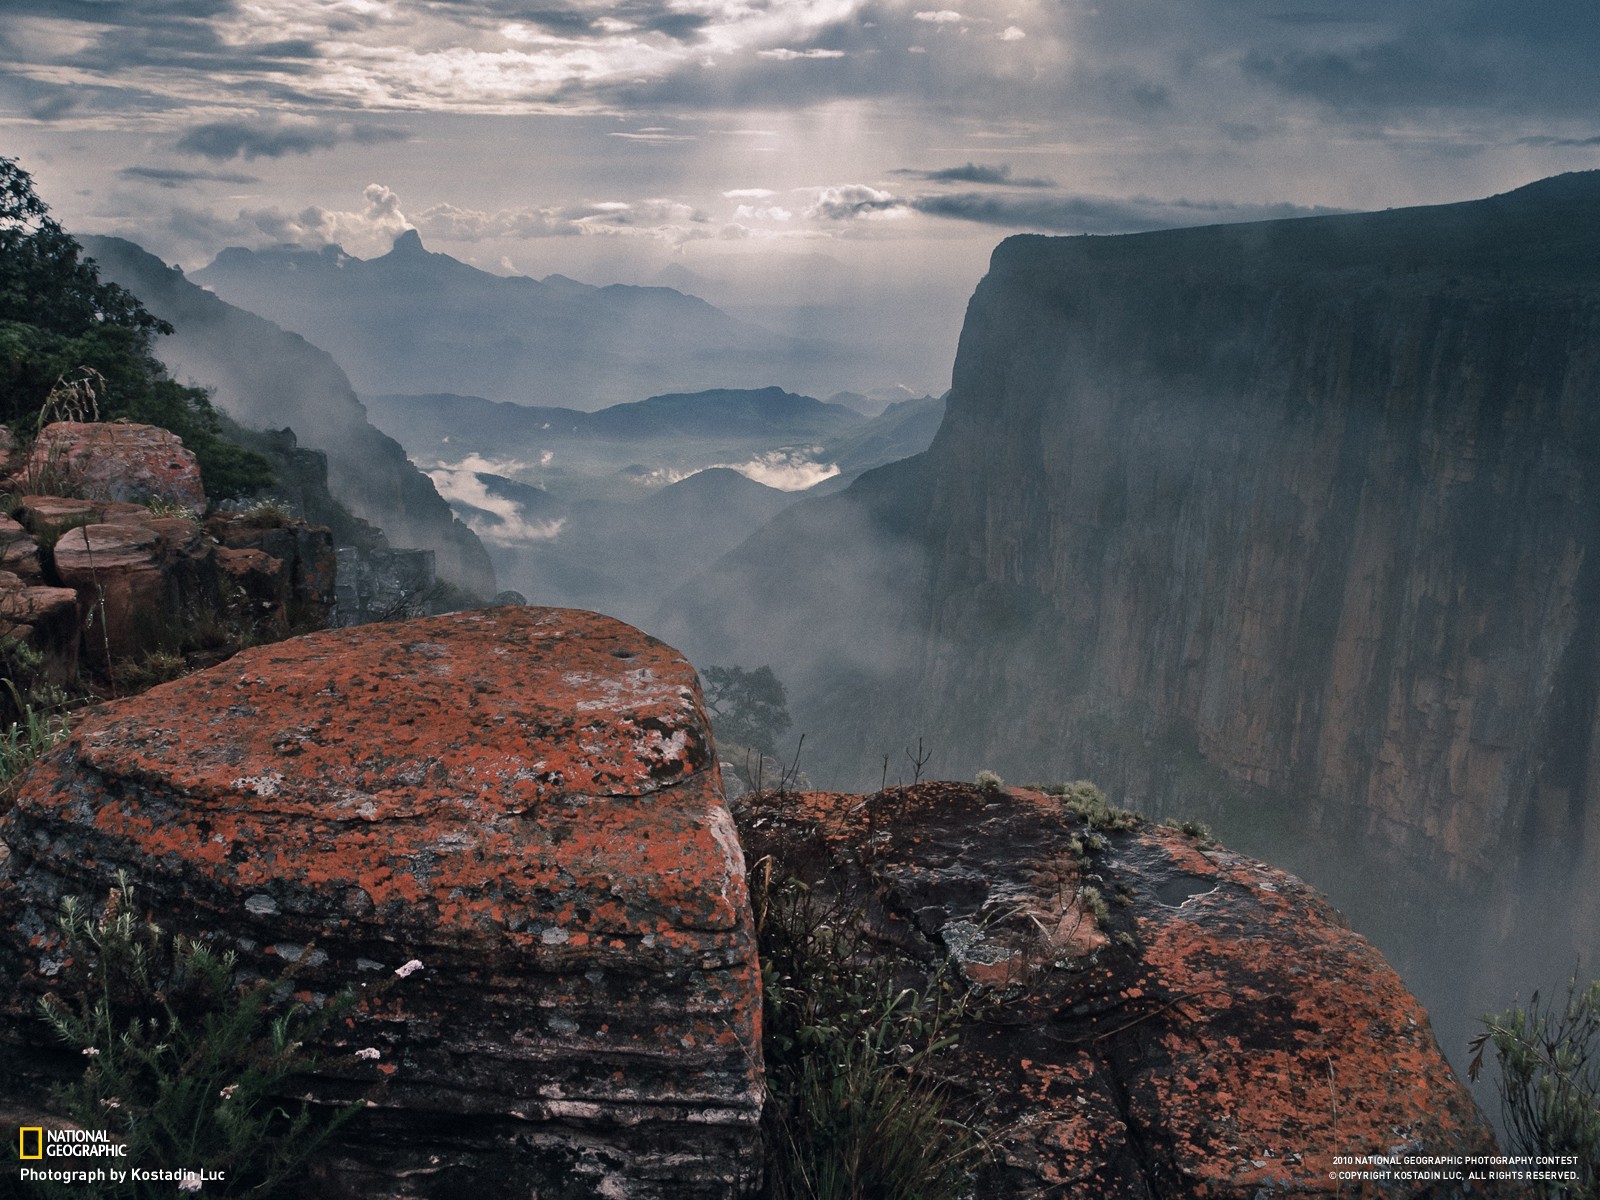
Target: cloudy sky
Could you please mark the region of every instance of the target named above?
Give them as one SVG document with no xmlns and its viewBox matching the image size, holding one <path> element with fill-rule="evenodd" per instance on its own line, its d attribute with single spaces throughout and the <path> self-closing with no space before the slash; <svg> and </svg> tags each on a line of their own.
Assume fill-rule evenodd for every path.
<svg viewBox="0 0 1600 1200">
<path fill-rule="evenodd" d="M 908 0 L 544 0 L 5 0 L 0 7 L 0 152 L 20 159 L 69 229 L 129 235 L 169 260 L 198 268 L 223 246 L 338 242 L 359 256 L 383 252 L 397 231 L 414 226 L 429 246 L 499 272 L 631 282 L 668 278 L 723 302 L 776 286 L 788 304 L 871 287 L 895 288 L 951 326 L 998 239 L 1015 230 L 1104 233 L 1337 209 L 1377 208 L 1478 197 L 1561 171 L 1600 167 L 1600 4 L 1593 0 L 1182 0 Z"/>
</svg>

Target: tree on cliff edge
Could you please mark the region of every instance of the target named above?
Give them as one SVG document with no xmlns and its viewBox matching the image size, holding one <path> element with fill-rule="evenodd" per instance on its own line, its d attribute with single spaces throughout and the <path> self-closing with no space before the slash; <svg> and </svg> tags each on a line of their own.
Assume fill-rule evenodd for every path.
<svg viewBox="0 0 1600 1200">
<path fill-rule="evenodd" d="M 222 439 L 219 418 L 204 390 L 175 383 L 150 351 L 155 336 L 172 332 L 171 326 L 152 315 L 126 289 L 100 280 L 94 260 L 81 257 L 81 247 L 50 214 L 35 191 L 31 175 L 12 159 L 0 157 L 0 421 L 30 434 L 60 380 L 95 378 L 99 415 L 104 419 L 125 418 L 170 429 L 196 454 L 208 491 L 217 496 L 243 494 L 266 486 L 272 478 L 265 460 Z"/>
<path fill-rule="evenodd" d="M 768 665 L 749 671 L 736 666 L 726 668 L 713 666 L 706 669 L 703 676 L 705 701 L 712 718 L 714 732 L 720 742 L 748 747 L 765 756 L 776 756 L 776 740 L 793 724 L 787 709 L 787 691 Z"/>
</svg>

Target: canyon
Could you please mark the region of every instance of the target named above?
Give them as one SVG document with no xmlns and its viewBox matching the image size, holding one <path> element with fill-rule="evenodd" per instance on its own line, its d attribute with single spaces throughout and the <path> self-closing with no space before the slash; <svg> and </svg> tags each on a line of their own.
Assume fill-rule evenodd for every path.
<svg viewBox="0 0 1600 1200">
<path fill-rule="evenodd" d="M 1022 780 L 1096 779 L 1118 802 L 1149 813 L 1202 816 L 1239 847 L 1304 873 L 1380 943 L 1429 1002 L 1455 1050 L 1478 1014 L 1593 965 L 1600 947 L 1600 640 L 1600 172 L 1556 177 L 1483 202 L 1113 237 L 1014 237 L 1001 244 L 969 307 L 944 424 L 928 453 L 868 473 L 842 494 L 798 504 L 666 604 L 656 627 L 700 662 L 770 663 L 790 685 L 811 776 L 849 787 L 909 774 L 909 746 L 929 748 L 917 773 L 966 778 L 982 766 Z"/>
</svg>

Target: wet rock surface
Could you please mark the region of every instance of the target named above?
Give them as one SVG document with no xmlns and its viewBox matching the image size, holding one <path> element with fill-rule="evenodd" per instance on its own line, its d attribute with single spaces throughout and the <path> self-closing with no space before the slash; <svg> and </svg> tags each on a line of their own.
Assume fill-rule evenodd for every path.
<svg viewBox="0 0 1600 1200">
<path fill-rule="evenodd" d="M 752 794 L 741 799 L 737 815 L 752 863 L 767 855 L 806 867 L 818 885 L 865 896 L 861 914 L 887 943 L 920 948 L 930 964 L 948 954 L 987 995 L 962 1025 L 952 1082 L 983 1114 L 998 1154 L 979 1180 L 982 1197 L 1254 1197 L 1284 1195 L 1450 1196 L 1479 1193 L 1418 1181 L 1362 1185 L 1328 1178 L 1335 1155 L 1470 1155 L 1494 1153 L 1494 1138 L 1440 1053 L 1425 1012 L 1378 953 L 1314 891 L 1284 872 L 1152 823 L 1098 834 L 1051 795 L 929 783 L 870 796 L 828 793 Z"/>
<path fill-rule="evenodd" d="M 745 1194 L 755 1178 L 760 1101 L 759 988 L 741 852 L 721 793 L 693 669 L 674 651 L 623 624 L 592 614 L 520 607 L 321 633 L 244 652 L 217 667 L 95 711 L 33 773 L 0 829 L 10 856 L 0 861 L 0 944 L 20 972 L 21 997 L 49 984 L 52 918 L 61 895 L 101 893 L 117 869 L 128 869 L 151 907 L 182 931 L 214 931 L 263 975 L 298 959 L 297 985 L 323 995 L 418 959 L 426 965 L 357 1022 L 351 1046 L 375 1046 L 393 1072 L 373 1107 L 346 1129 L 332 1162 L 307 1195 L 377 1197 L 719 1197 Z M 310 1084 L 326 1100 L 360 1088 L 335 1072 Z M 19 1071 L 45 1047 L 10 1046 Z"/>
</svg>

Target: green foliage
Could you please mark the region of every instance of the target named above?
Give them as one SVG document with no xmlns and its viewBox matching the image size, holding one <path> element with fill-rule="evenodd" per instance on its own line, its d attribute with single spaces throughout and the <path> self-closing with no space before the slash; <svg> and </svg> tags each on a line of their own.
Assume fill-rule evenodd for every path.
<svg viewBox="0 0 1600 1200">
<path fill-rule="evenodd" d="M 975 777 L 975 785 L 986 792 L 998 792 L 1004 787 L 1004 779 L 994 771 L 985 769 L 978 772 Z"/>
<path fill-rule="evenodd" d="M 224 497 L 249 493 L 271 484 L 271 473 L 266 460 L 223 439 L 218 416 L 205 390 L 176 384 L 150 352 L 153 337 L 173 331 L 121 287 L 100 281 L 93 260 L 81 258 L 81 247 L 52 217 L 33 189 L 31 176 L 12 159 L 0 157 L 0 419 L 19 432 L 32 432 L 53 393 L 92 376 L 99 381 L 98 407 L 100 420 L 123 419 L 160 426 L 178 434 L 197 458 L 210 495 Z"/>
<path fill-rule="evenodd" d="M 718 740 L 749 747 L 762 755 L 777 756 L 777 739 L 793 724 L 787 709 L 787 691 L 769 666 L 764 665 L 750 672 L 738 666 L 707 668 L 703 674 L 705 700 Z"/>
<path fill-rule="evenodd" d="M 65 717 L 44 706 L 35 704 L 21 693 L 11 676 L 3 679 L 11 709 L 18 715 L 0 735 L 0 813 L 9 808 L 21 777 L 37 758 L 67 736 L 68 726 Z M 16 651 L 24 652 L 28 649 L 25 645 L 6 640 Z"/>
<path fill-rule="evenodd" d="M 192 508 L 179 502 L 159 497 L 152 497 L 145 502 L 145 508 L 156 518 L 175 518 L 195 522 L 199 522 L 199 514 Z"/>
<path fill-rule="evenodd" d="M 867 939 L 861 910 L 842 901 L 826 902 L 799 878 L 776 873 L 770 856 L 756 866 L 760 885 L 753 898 L 762 962 L 765 1005 L 764 1048 L 768 1094 L 763 1120 L 768 1159 L 768 1200 L 955 1200 L 966 1195 L 983 1146 L 980 1135 L 953 1117 L 954 1097 L 937 1078 L 939 1063 L 956 1039 L 951 1032 L 964 1003 L 942 971 L 919 989 L 902 985 L 905 977 L 924 978 L 915 967 Z"/>
<path fill-rule="evenodd" d="M 1580 1181 L 1555 1187 L 1547 1194 L 1569 1200 L 1600 1200 L 1600 980 L 1582 988 L 1575 975 L 1569 983 L 1564 1004 L 1554 998 L 1542 1004 L 1536 991 L 1526 1009 L 1514 1006 L 1499 1015 L 1482 1018 L 1487 1029 L 1470 1042 L 1474 1052 L 1468 1075 L 1476 1083 L 1481 1073 L 1485 1049 L 1492 1043 L 1500 1070 L 1498 1087 L 1505 1124 L 1520 1153 L 1574 1158 Z"/>
<path fill-rule="evenodd" d="M 1190 818 L 1182 819 L 1169 817 L 1161 823 L 1193 839 L 1203 848 L 1213 846 L 1217 844 L 1208 825 L 1198 820 Z"/>
<path fill-rule="evenodd" d="M 1085 821 L 1092 830 L 1103 832 L 1125 832 L 1137 828 L 1142 822 L 1142 818 L 1132 811 L 1119 808 L 1109 803 L 1100 789 L 1091 782 L 1079 780 L 1046 789 L 1049 794 L 1060 796 L 1066 808 Z"/>
<path fill-rule="evenodd" d="M 292 524 L 295 518 L 291 510 L 281 501 L 274 499 L 262 499 L 240 511 L 240 522 L 249 527 L 259 529 L 284 528 Z"/>
<path fill-rule="evenodd" d="M 223 1180 L 207 1179 L 205 1194 L 269 1196 L 300 1171 L 335 1130 L 364 1106 L 362 1100 L 329 1112 L 301 1103 L 292 1113 L 279 1100 L 291 1078 L 312 1069 L 318 1060 L 304 1047 L 313 1037 L 354 1010 L 358 994 L 348 989 L 316 1009 L 276 1006 L 273 998 L 293 991 L 292 966 L 280 979 L 239 982 L 235 955 L 215 952 L 198 940 L 170 935 L 149 919 L 136 917 L 134 892 L 122 876 L 98 918 L 80 901 L 64 900 L 59 924 L 68 958 L 60 991 L 43 999 L 39 1011 L 63 1041 L 87 1057 L 85 1074 L 59 1097 L 74 1120 L 126 1144 L 129 1164 L 223 1172 Z M 173 1195 L 172 1186 L 131 1180 L 96 1195 L 140 1200 Z"/>
</svg>

